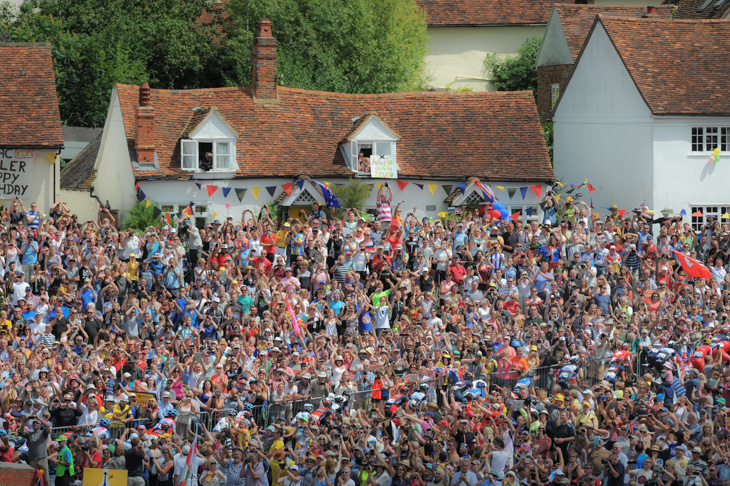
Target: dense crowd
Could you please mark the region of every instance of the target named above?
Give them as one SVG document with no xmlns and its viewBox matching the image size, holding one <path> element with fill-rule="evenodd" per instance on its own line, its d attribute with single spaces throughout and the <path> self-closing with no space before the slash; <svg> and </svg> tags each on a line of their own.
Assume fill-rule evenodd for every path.
<svg viewBox="0 0 730 486">
<path fill-rule="evenodd" d="M 131 485 L 328 486 L 505 486 L 553 484 L 707 486 L 730 485 L 729 425 L 726 407 L 730 387 L 727 301 L 730 281 L 726 266 L 730 245 L 727 228 L 712 220 L 696 231 L 680 217 L 642 207 L 623 213 L 615 206 L 601 214 L 584 202 L 548 191 L 536 222 L 504 217 L 487 205 L 449 210 L 444 218 L 419 217 L 384 184 L 379 190 L 375 215 L 354 209 L 326 211 L 317 204 L 296 215 L 269 213 L 267 207 L 197 226 L 187 217 L 170 226 L 166 218 L 142 231 L 121 229 L 109 211 L 100 207 L 98 221 L 80 221 L 60 199 L 44 213 L 16 198 L 0 215 L 0 272 L 4 293 L 0 322 L 1 403 L 0 462 L 25 462 L 38 469 L 45 482 L 64 486 L 80 480 L 89 468 L 125 469 Z M 713 279 L 690 278 L 677 258 L 682 253 L 708 265 Z"/>
</svg>

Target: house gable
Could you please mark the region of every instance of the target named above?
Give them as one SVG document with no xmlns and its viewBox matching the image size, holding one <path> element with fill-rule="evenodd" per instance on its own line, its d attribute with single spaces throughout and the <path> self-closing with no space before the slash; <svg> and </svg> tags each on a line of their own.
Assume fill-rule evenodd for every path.
<svg viewBox="0 0 730 486">
<path fill-rule="evenodd" d="M 607 119 L 646 118 L 650 116 L 651 112 L 602 24 L 597 20 L 579 56 L 568 82 L 555 107 L 553 119 L 583 119 L 602 118 Z"/>
<path fill-rule="evenodd" d="M 197 139 L 237 139 L 239 135 L 237 131 L 226 122 L 216 107 L 213 107 L 205 111 L 207 112 L 203 118 L 184 138 Z"/>
<path fill-rule="evenodd" d="M 554 7 L 537 56 L 536 63 L 537 67 L 557 65 L 572 64 L 573 60 L 570 49 L 568 45 L 562 23 L 555 7 Z"/>
</svg>

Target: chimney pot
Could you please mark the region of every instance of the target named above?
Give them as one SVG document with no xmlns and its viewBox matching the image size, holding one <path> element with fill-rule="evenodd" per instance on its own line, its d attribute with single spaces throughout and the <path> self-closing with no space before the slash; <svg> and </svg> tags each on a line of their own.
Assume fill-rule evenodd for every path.
<svg viewBox="0 0 730 486">
<path fill-rule="evenodd" d="M 271 25 L 271 21 L 267 19 L 264 19 L 260 21 L 259 25 L 259 29 L 257 37 L 272 37 Z"/>
<path fill-rule="evenodd" d="M 149 84 L 145 82 L 140 85 L 139 92 L 139 106 L 151 106 L 151 90 Z"/>
<path fill-rule="evenodd" d="M 276 83 L 277 41 L 272 35 L 271 28 L 271 21 L 265 19 L 260 21 L 258 34 L 255 40 L 252 55 L 252 92 L 254 103 L 278 103 L 278 95 Z"/>
</svg>

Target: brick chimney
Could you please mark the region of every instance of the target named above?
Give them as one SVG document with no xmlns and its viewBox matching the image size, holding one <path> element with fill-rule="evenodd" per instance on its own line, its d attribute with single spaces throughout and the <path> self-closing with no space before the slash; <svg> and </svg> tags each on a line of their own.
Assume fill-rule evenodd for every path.
<svg viewBox="0 0 730 486">
<path fill-rule="evenodd" d="M 656 12 L 656 7 L 654 6 L 647 6 L 647 8 L 646 13 L 641 17 L 646 18 L 652 18 L 657 17 Z"/>
<path fill-rule="evenodd" d="M 252 55 L 252 90 L 253 98 L 255 103 L 278 103 L 278 95 L 276 85 L 277 40 L 272 36 L 271 27 L 271 21 L 265 19 L 260 21 L 258 33 L 254 43 Z"/>
<path fill-rule="evenodd" d="M 137 154 L 138 163 L 154 163 L 155 149 L 155 110 L 151 103 L 151 90 L 148 83 L 144 82 L 139 89 L 139 104 L 136 115 L 136 134 L 135 147 Z"/>
</svg>

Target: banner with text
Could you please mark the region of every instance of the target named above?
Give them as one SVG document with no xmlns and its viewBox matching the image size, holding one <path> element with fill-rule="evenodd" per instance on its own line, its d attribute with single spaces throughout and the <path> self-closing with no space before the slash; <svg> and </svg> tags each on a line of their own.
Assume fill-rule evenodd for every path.
<svg viewBox="0 0 730 486">
<path fill-rule="evenodd" d="M 24 197 L 30 187 L 32 176 L 33 159 L 39 154 L 36 150 L 30 149 L 0 149 L 0 198 Z"/>
<path fill-rule="evenodd" d="M 371 177 L 376 178 L 397 179 L 398 175 L 398 166 L 394 157 L 388 156 L 373 156 L 371 159 Z"/>
</svg>

